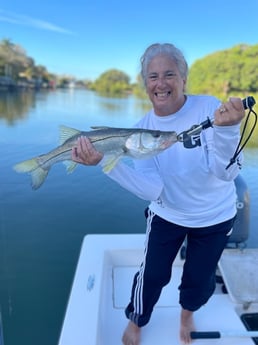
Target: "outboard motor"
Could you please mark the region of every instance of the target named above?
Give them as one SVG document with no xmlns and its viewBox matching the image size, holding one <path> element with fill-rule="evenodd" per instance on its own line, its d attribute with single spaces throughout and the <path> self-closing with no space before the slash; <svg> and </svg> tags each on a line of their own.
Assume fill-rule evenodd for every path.
<svg viewBox="0 0 258 345">
<path fill-rule="evenodd" d="M 243 245 L 247 240 L 249 235 L 250 213 L 250 198 L 248 189 L 246 184 L 244 180 L 241 175 L 238 175 L 234 182 L 236 187 L 237 197 L 236 205 L 237 207 L 237 217 L 234 224 L 232 233 L 229 239 L 227 247 L 232 247 L 232 245 L 238 246 L 239 244 Z"/>
</svg>

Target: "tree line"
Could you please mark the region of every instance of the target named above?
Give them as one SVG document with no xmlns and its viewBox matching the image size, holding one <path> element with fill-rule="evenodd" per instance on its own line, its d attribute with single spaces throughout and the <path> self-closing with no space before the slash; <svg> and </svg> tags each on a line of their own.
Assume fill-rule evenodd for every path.
<svg viewBox="0 0 258 345">
<path fill-rule="evenodd" d="M 238 95 L 258 93 L 258 80 L 257 76 L 258 66 L 258 44 L 252 46 L 244 44 L 240 44 L 232 48 L 216 52 L 196 61 L 191 67 L 189 73 L 189 90 L 194 93 L 213 94 L 222 99 L 227 97 L 232 94 Z"/>
<path fill-rule="evenodd" d="M 28 56 L 24 48 L 21 46 L 12 42 L 8 39 L 2 39 L 0 42 L 0 87 L 5 85 L 15 87 L 41 87 L 66 86 L 75 81 L 74 77 L 69 75 L 61 76 L 54 73 L 48 71 L 44 65 L 37 65 L 32 57 Z M 85 85 L 87 84 L 87 82 L 77 81 L 75 82 Z"/>
<path fill-rule="evenodd" d="M 257 76 L 258 64 L 258 45 L 239 44 L 232 48 L 215 52 L 195 61 L 189 69 L 188 84 L 187 93 L 198 94 L 210 94 L 215 96 L 223 101 L 227 99 L 231 96 L 237 96 L 243 98 L 251 94 L 258 102 L 258 80 Z M 95 81 L 83 80 L 78 81 L 72 76 L 59 76 L 53 73 L 49 72 L 45 66 L 36 64 L 33 58 L 29 57 L 23 47 L 13 43 L 7 39 L 3 39 L 0 43 L 0 90 L 2 81 L 10 81 L 17 86 L 30 86 L 34 87 L 38 85 L 45 87 L 67 87 L 71 82 L 99 93 L 106 96 L 121 97 L 131 94 L 143 99 L 148 99 L 140 75 L 138 75 L 135 83 L 130 83 L 130 77 L 123 71 L 116 69 L 111 69 L 102 73 Z M 255 134 L 248 143 L 257 147 L 257 134 L 258 128 L 255 128 Z M 249 121 L 248 130 L 252 125 L 252 121 Z"/>
<path fill-rule="evenodd" d="M 258 45 L 240 44 L 231 48 L 215 52 L 200 59 L 195 61 L 189 69 L 188 86 L 187 93 L 206 94 L 212 94 L 223 100 L 232 94 L 241 96 L 258 93 L 258 80 L 257 76 L 258 64 Z M 73 76 L 60 76 L 49 72 L 45 66 L 40 65 L 36 65 L 34 59 L 28 56 L 23 48 L 7 39 L 3 39 L 0 43 L 0 76 L 10 77 L 15 82 L 36 80 L 47 85 L 52 82 L 56 83 L 63 86 L 72 81 L 78 82 Z M 102 94 L 114 96 L 124 95 L 133 93 L 135 95 L 142 98 L 146 97 L 143 85 L 139 74 L 136 83 L 130 83 L 130 77 L 124 72 L 117 69 L 111 69 L 101 74 L 95 81 L 81 80 L 80 84 L 90 89 Z"/>
</svg>

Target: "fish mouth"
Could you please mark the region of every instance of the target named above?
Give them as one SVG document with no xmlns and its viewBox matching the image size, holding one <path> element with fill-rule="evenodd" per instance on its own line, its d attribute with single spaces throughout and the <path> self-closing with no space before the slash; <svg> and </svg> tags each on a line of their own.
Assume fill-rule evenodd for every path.
<svg viewBox="0 0 258 345">
<path fill-rule="evenodd" d="M 171 91 L 165 91 L 163 92 L 155 92 L 154 94 L 157 98 L 163 100 L 161 99 L 165 99 L 171 95 Z"/>
<path fill-rule="evenodd" d="M 165 149 L 169 147 L 174 143 L 176 142 L 176 140 L 171 138 L 172 139 L 168 139 L 164 141 L 160 147 L 161 149 Z"/>
</svg>

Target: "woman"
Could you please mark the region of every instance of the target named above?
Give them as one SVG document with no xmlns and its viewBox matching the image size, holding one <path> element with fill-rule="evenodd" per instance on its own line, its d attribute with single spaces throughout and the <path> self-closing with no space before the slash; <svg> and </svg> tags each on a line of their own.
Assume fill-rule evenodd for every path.
<svg viewBox="0 0 258 345">
<path fill-rule="evenodd" d="M 186 256 L 181 283 L 179 288 L 181 309 L 180 340 L 185 344 L 191 343 L 190 331 L 194 330 L 193 313 L 208 301 L 215 289 L 215 272 L 217 264 L 231 231 L 236 213 L 236 197 L 234 180 L 238 173 L 240 162 L 226 169 L 238 143 L 240 132 L 240 123 L 244 115 L 244 109 L 240 98 L 232 98 L 222 105 L 214 96 L 186 95 L 186 87 L 188 66 L 180 50 L 171 44 L 152 44 L 145 52 L 141 60 L 141 74 L 149 97 L 154 107 L 136 124 L 138 128 L 156 129 L 180 133 L 194 124 L 198 124 L 210 117 L 214 119 L 214 127 L 190 138 L 183 143 L 177 143 L 153 158 L 134 162 L 134 169 L 120 162 L 108 175 L 129 191 L 140 197 L 151 201 L 146 213 L 147 223 L 145 257 L 133 280 L 131 300 L 125 311 L 129 322 L 122 339 L 124 345 L 140 345 L 140 328 L 148 323 L 154 306 L 158 300 L 162 289 L 170 280 L 173 261 L 186 238 L 187 242 Z M 77 162 L 89 165 L 101 163 L 102 154 L 96 151 L 87 138 L 80 138 L 77 147 L 73 149 L 72 158 Z"/>
</svg>

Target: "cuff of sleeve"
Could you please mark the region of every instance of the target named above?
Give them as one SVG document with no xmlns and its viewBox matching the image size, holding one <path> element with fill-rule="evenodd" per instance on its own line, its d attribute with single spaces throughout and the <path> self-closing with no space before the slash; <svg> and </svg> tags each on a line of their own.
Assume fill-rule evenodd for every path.
<svg viewBox="0 0 258 345">
<path fill-rule="evenodd" d="M 229 126 L 219 126 L 215 125 L 213 126 L 215 133 L 221 136 L 230 137 L 234 136 L 238 136 L 240 132 L 240 128 L 241 124 L 240 123 L 235 125 Z"/>
</svg>

